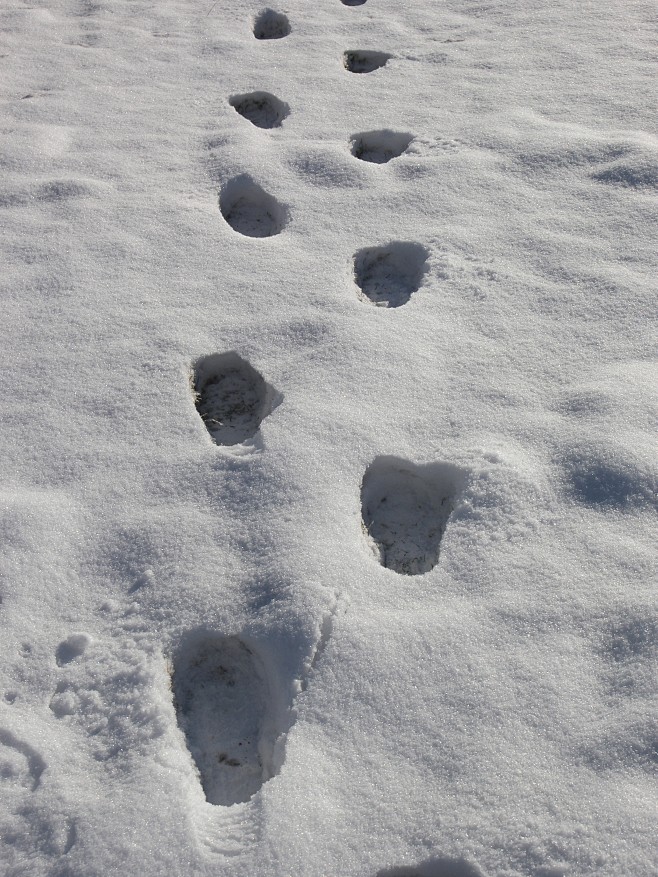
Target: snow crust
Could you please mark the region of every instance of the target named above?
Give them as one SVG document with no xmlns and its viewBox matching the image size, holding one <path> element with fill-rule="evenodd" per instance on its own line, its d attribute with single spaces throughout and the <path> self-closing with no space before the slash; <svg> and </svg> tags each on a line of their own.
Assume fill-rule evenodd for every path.
<svg viewBox="0 0 658 877">
<path fill-rule="evenodd" d="M 353 0 L 293 1 L 272 8 L 237 0 L 6 0 L 0 9 L 2 340 L 0 528 L 0 872 L 8 877 L 254 877 L 656 877 L 657 656 L 656 261 L 655 7 L 644 0 L 599 3 Z M 226 362 L 205 420 L 194 375 Z M 207 422 L 239 418 L 229 441 L 217 440 Z M 365 510 L 391 493 L 393 515 Z M 381 553 L 390 540 L 397 559 L 391 568 Z"/>
</svg>

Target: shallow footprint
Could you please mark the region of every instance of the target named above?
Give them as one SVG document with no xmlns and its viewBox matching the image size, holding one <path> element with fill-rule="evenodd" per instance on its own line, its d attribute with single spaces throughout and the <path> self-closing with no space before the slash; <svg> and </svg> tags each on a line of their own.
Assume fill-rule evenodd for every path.
<svg viewBox="0 0 658 877">
<path fill-rule="evenodd" d="M 283 120 L 288 116 L 290 109 L 288 105 L 270 93 L 259 91 L 250 93 L 234 95 L 229 98 L 229 104 L 242 116 L 256 126 L 265 129 L 280 127 Z"/>
<path fill-rule="evenodd" d="M 185 735 L 188 748 L 196 764 L 206 798 L 210 804 L 227 806 L 248 801 L 274 773 L 273 757 L 275 740 L 268 737 L 264 731 L 269 712 L 268 691 L 264 667 L 244 642 L 235 636 L 227 637 L 205 631 L 192 636 L 181 648 L 175 662 L 172 680 L 175 705 L 180 726 Z"/>
<path fill-rule="evenodd" d="M 395 457 L 378 457 L 368 468 L 363 478 L 361 491 L 362 513 L 362 525 L 371 549 L 382 565 L 400 574 L 415 575 L 429 572 L 438 563 L 441 540 L 465 474 L 456 467 L 443 463 L 420 465 Z"/>
<path fill-rule="evenodd" d="M 255 38 L 261 40 L 278 39 L 283 38 L 290 34 L 291 30 L 288 18 L 285 14 L 276 12 L 270 8 L 266 8 L 260 12 L 254 21 L 253 32 Z"/>
<path fill-rule="evenodd" d="M 226 221 L 236 232 L 246 236 L 261 238 L 273 236 L 280 233 L 288 222 L 288 209 L 260 187 L 252 178 L 245 174 L 235 178 L 225 185 L 220 194 L 219 204 L 221 213 Z"/>
<path fill-rule="evenodd" d="M 386 65 L 393 56 L 387 53 L 365 50 L 349 50 L 344 52 L 343 57 L 344 67 L 351 73 L 363 74 L 372 72 Z"/>
<path fill-rule="evenodd" d="M 397 132 L 387 129 L 372 131 L 352 135 L 351 144 L 351 153 L 357 158 L 364 161 L 381 164 L 386 163 L 399 156 L 407 150 L 413 139 L 411 134 Z"/>
<path fill-rule="evenodd" d="M 425 861 L 416 867 L 396 867 L 379 871 L 376 877 L 485 877 L 481 869 L 464 858 L 439 857 Z"/>
<path fill-rule="evenodd" d="M 257 434 L 262 421 L 283 398 L 275 389 L 265 381 L 261 374 L 235 352 L 205 356 L 193 364 L 192 385 L 197 410 L 216 445 L 232 446 L 243 442 Z"/>
<path fill-rule="evenodd" d="M 420 286 L 427 267 L 428 250 L 419 243 L 397 241 L 382 247 L 363 248 L 354 255 L 354 273 L 355 281 L 360 291 L 360 298 L 379 307 L 396 308 L 407 303 Z"/>
</svg>

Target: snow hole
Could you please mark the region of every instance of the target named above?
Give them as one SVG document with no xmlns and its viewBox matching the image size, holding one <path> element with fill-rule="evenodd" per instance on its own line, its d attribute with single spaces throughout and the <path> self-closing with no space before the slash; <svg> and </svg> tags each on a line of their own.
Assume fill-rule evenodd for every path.
<svg viewBox="0 0 658 877">
<path fill-rule="evenodd" d="M 261 423 L 282 400 L 282 396 L 264 380 L 261 374 L 235 352 L 206 356 L 193 364 L 192 385 L 197 410 L 214 442 L 219 445 L 230 446 L 245 442 L 257 433 Z"/>
<path fill-rule="evenodd" d="M 464 473 L 456 467 L 443 463 L 420 465 L 395 457 L 378 457 L 368 468 L 363 478 L 361 491 L 362 513 L 362 524 L 369 545 L 381 565 L 403 575 L 416 575 L 428 572 L 438 563 L 441 540 L 464 478 Z"/>
<path fill-rule="evenodd" d="M 248 94 L 234 95 L 229 98 L 229 103 L 238 113 L 257 127 L 265 129 L 280 127 L 282 122 L 289 114 L 289 106 L 273 95 L 266 92 L 257 91 Z"/>
<path fill-rule="evenodd" d="M 288 18 L 285 14 L 276 12 L 270 8 L 266 8 L 259 13 L 254 22 L 253 33 L 256 39 L 263 40 L 278 39 L 283 38 L 290 34 L 291 29 Z"/>
<path fill-rule="evenodd" d="M 172 678 L 173 697 L 179 724 L 185 736 L 187 746 L 196 765 L 207 801 L 214 805 L 229 806 L 249 800 L 274 773 L 274 738 L 267 734 L 270 705 L 265 670 L 259 659 L 240 638 L 203 631 L 193 634 L 184 642 L 174 663 Z"/>
<path fill-rule="evenodd" d="M 354 273 L 355 281 L 360 290 L 360 298 L 379 307 L 396 308 L 407 303 L 420 286 L 427 267 L 428 250 L 420 244 L 409 242 L 392 242 L 385 246 L 365 248 L 357 252 L 354 257 Z"/>
<path fill-rule="evenodd" d="M 220 194 L 219 204 L 222 215 L 233 230 L 245 236 L 261 238 L 273 236 L 281 232 L 288 220 L 288 208 L 281 204 L 271 195 L 266 192 L 247 174 L 235 178 L 225 185 Z"/>
<path fill-rule="evenodd" d="M 363 5 L 368 1 L 366 0 L 341 0 L 342 4 L 348 6 L 356 6 Z"/>
<path fill-rule="evenodd" d="M 372 72 L 386 65 L 392 55 L 383 52 L 363 50 L 349 50 L 344 52 L 343 59 L 344 66 L 349 72 L 361 74 Z"/>
<path fill-rule="evenodd" d="M 386 163 L 402 154 L 408 148 L 414 137 L 409 134 L 387 130 L 371 131 L 352 135 L 351 144 L 351 153 L 357 158 L 364 161 L 381 164 Z"/>
</svg>

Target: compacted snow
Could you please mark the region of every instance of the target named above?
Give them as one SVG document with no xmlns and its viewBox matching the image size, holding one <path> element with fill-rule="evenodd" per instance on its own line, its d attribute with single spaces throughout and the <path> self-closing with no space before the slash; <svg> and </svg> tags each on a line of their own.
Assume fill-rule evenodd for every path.
<svg viewBox="0 0 658 877">
<path fill-rule="evenodd" d="M 469 0 L 290 0 L 272 8 L 237 0 L 5 0 L 0 11 L 2 334 L 0 530 L 3 578 L 0 587 L 0 873 L 16 877 L 656 877 L 658 737 L 657 473 L 656 244 L 658 141 L 655 128 L 656 8 L 643 0 L 597 2 Z"/>
</svg>

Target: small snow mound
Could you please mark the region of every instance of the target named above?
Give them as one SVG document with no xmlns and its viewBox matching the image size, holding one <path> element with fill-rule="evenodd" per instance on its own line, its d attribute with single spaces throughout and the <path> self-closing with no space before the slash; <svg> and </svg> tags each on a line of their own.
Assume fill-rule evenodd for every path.
<svg viewBox="0 0 658 877">
<path fill-rule="evenodd" d="M 254 22 L 253 33 L 255 38 L 261 40 L 281 39 L 289 35 L 291 31 L 289 20 L 285 14 L 276 12 L 270 8 L 266 8 L 259 13 Z"/>
<path fill-rule="evenodd" d="M 229 98 L 229 103 L 238 113 L 258 128 L 269 129 L 281 126 L 282 122 L 289 114 L 290 109 L 288 105 L 272 94 L 260 91 L 244 94 L 234 95 Z"/>
<path fill-rule="evenodd" d="M 287 207 L 279 202 L 271 195 L 266 192 L 248 175 L 242 175 L 233 179 L 222 188 L 219 201 L 220 210 L 224 218 L 234 231 L 245 236 L 260 238 L 270 237 L 279 234 L 287 224 L 289 216 Z"/>
<path fill-rule="evenodd" d="M 382 130 L 365 132 L 353 135 L 351 141 L 351 153 L 357 158 L 363 161 L 380 164 L 386 163 L 393 159 L 398 157 L 407 150 L 413 139 L 413 135 L 386 129 Z"/>
<path fill-rule="evenodd" d="M 194 364 L 191 380 L 197 410 L 214 442 L 219 445 L 231 446 L 246 442 L 257 433 L 264 418 L 268 416 L 283 398 L 273 387 L 266 382 L 261 374 L 235 352 L 205 356 Z"/>
<path fill-rule="evenodd" d="M 349 72 L 360 74 L 370 73 L 386 65 L 393 56 L 387 53 L 377 51 L 365 50 L 349 50 L 344 52 L 343 59 L 344 66 Z"/>
<path fill-rule="evenodd" d="M 380 247 L 363 248 L 354 255 L 354 273 L 355 281 L 360 290 L 360 298 L 379 307 L 395 308 L 406 304 L 419 288 L 427 268 L 428 250 L 418 243 L 396 241 Z"/>
<path fill-rule="evenodd" d="M 382 565 L 400 574 L 416 575 L 428 572 L 438 563 L 441 542 L 456 500 L 464 481 L 464 472 L 453 465 L 442 463 L 420 465 L 395 457 L 378 457 L 368 468 L 364 476 L 361 490 L 362 512 L 362 525 L 371 549 Z"/>
</svg>

